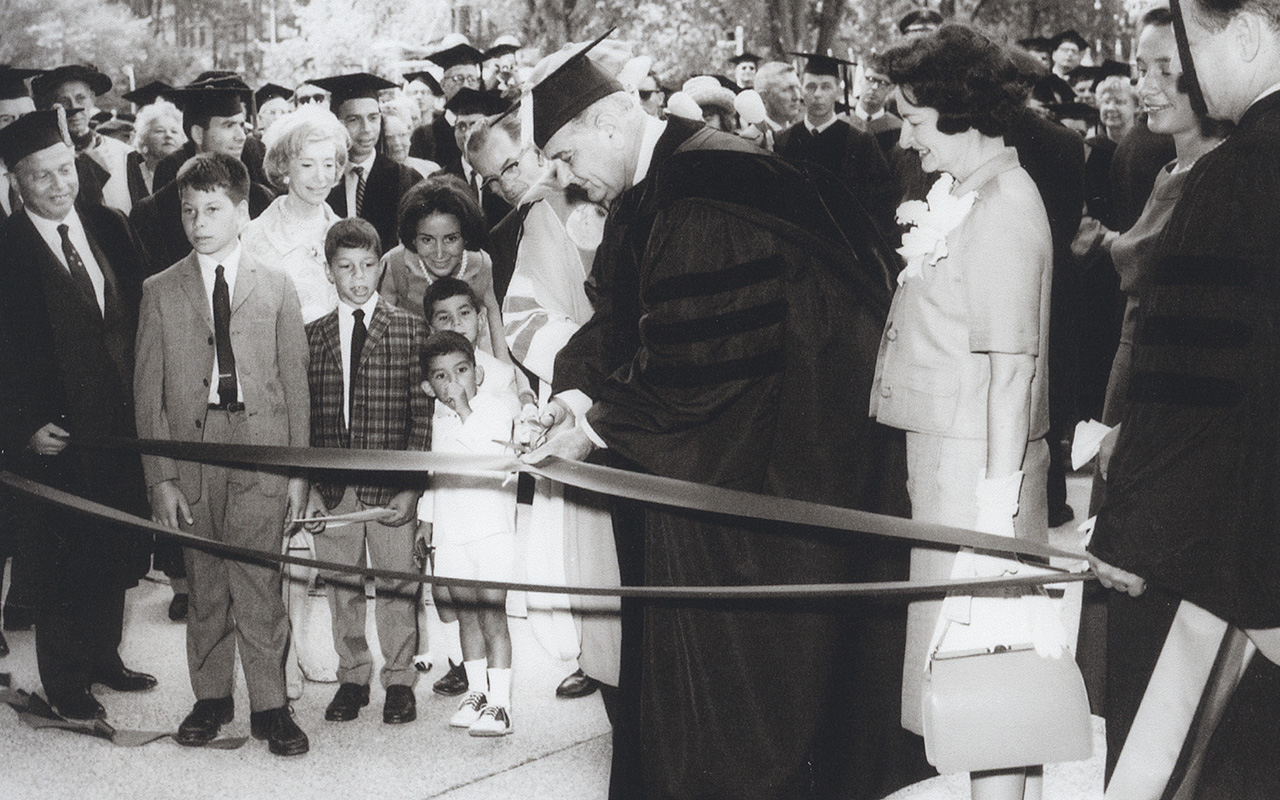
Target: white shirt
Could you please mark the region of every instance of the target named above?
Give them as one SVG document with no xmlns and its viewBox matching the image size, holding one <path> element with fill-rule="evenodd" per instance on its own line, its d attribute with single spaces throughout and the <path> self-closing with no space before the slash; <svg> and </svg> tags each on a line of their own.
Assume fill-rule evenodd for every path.
<svg viewBox="0 0 1280 800">
<path fill-rule="evenodd" d="M 343 411 L 344 420 L 350 427 L 350 421 L 347 417 L 350 404 L 352 381 L 350 358 L 354 325 L 354 312 L 358 307 L 349 306 L 345 301 L 339 301 L 337 308 L 341 351 L 340 357 L 343 375 L 344 396 Z M 368 301 L 358 308 L 364 312 L 364 323 L 367 329 L 371 325 L 373 313 L 378 301 L 378 293 L 374 292 Z"/>
<path fill-rule="evenodd" d="M 875 121 L 885 116 L 886 112 L 883 107 L 874 114 L 870 114 L 864 110 L 861 106 L 857 106 L 854 110 L 855 115 L 866 122 Z"/>
<path fill-rule="evenodd" d="M 363 167 L 363 176 L 367 186 L 371 168 L 377 156 L 376 151 L 363 162 L 349 162 L 345 177 L 345 189 L 347 205 L 347 218 L 353 218 L 357 216 L 356 209 L 356 195 L 359 178 L 355 172 L 356 167 Z"/>
<path fill-rule="evenodd" d="M 807 130 L 815 136 L 830 128 L 837 120 L 839 117 L 833 114 L 829 119 L 819 125 L 813 124 L 806 116 L 804 123 Z"/>
<path fill-rule="evenodd" d="M 0 165 L 0 204 L 6 217 L 12 214 L 14 210 L 11 206 L 10 197 L 11 179 L 8 171 L 1 162 Z"/>
<path fill-rule="evenodd" d="M 216 261 L 210 256 L 197 253 L 197 258 L 209 303 L 210 319 L 213 319 L 213 294 L 216 277 L 216 267 L 220 265 L 224 268 L 224 279 L 227 284 L 229 300 L 233 302 L 235 297 L 235 285 L 242 252 L 241 244 L 237 241 L 234 249 L 224 260 Z M 210 383 L 209 403 L 217 405 L 221 402 L 218 390 L 219 370 L 215 353 Z M 244 402 L 243 386 L 237 365 L 237 401 Z"/>
<path fill-rule="evenodd" d="M 78 213 L 73 210 L 62 220 L 49 220 L 36 214 L 29 208 L 25 208 L 26 213 L 59 262 L 70 272 L 70 268 L 63 251 L 61 235 L 58 230 L 59 225 L 66 224 L 69 229 L 69 239 L 80 257 L 89 275 L 100 311 L 105 314 L 104 294 L 105 290 L 105 278 L 89 244 L 83 225 Z"/>
<path fill-rule="evenodd" d="M 432 479 L 432 490 L 424 494 L 419 504 L 419 518 L 433 521 L 433 542 L 438 546 L 456 546 L 497 534 L 515 535 L 517 482 L 508 475 L 459 475 L 434 473 Z M 431 450 L 435 452 L 483 454 L 510 454 L 511 450 L 497 443 L 511 440 L 513 419 L 518 412 L 518 402 L 512 394 L 501 400 L 491 394 L 479 393 L 469 402 L 472 412 L 465 422 L 443 402 L 435 403 Z"/>
</svg>

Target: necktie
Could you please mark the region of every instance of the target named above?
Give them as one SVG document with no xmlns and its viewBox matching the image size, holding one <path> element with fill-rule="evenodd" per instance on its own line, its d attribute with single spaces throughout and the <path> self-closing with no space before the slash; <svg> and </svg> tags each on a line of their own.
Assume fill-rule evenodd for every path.
<svg viewBox="0 0 1280 800">
<path fill-rule="evenodd" d="M 69 237 L 69 227 L 65 224 L 60 224 L 57 229 L 61 237 L 62 249 L 73 281 L 79 290 L 98 307 L 97 297 L 92 280 L 82 259 Z"/>
<path fill-rule="evenodd" d="M 355 215 L 359 215 L 363 209 L 366 184 L 364 172 L 364 167 L 357 166 L 352 168 L 357 178 L 356 192 Z"/>
<path fill-rule="evenodd" d="M 228 404 L 237 402 L 238 391 L 234 357 L 229 332 L 231 313 L 229 291 L 224 275 L 224 266 L 218 265 L 215 271 L 215 280 L 213 294 L 213 309 L 218 375 L 218 392 L 220 404 Z"/>
<path fill-rule="evenodd" d="M 350 428 L 354 422 L 354 402 L 357 371 L 361 356 L 367 337 L 367 328 L 364 321 L 365 312 L 361 309 L 355 309 L 352 313 L 354 321 L 351 343 L 349 379 L 350 387 L 348 402 L 348 427 Z"/>
</svg>

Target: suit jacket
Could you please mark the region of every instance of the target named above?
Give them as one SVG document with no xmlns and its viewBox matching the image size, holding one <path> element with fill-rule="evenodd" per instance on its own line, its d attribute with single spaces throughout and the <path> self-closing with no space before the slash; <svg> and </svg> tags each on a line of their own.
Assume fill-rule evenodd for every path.
<svg viewBox="0 0 1280 800">
<path fill-rule="evenodd" d="M 143 438 L 200 442 L 209 400 L 209 382 L 216 357 L 211 306 L 194 252 L 168 269 L 147 279 L 143 285 L 134 386 L 138 435 Z M 307 447 L 310 434 L 307 371 L 308 353 L 299 302 L 292 281 L 284 274 L 256 262 L 243 250 L 231 301 L 230 336 L 247 413 L 251 444 Z M 148 487 L 174 479 L 191 503 L 201 495 L 201 464 L 158 457 L 142 458 Z M 258 484 L 262 493 L 278 495 L 285 491 L 286 475 L 259 470 Z"/>
<path fill-rule="evenodd" d="M 430 444 L 431 412 L 429 396 L 421 389 L 422 375 L 418 353 L 426 337 L 426 325 L 415 316 L 379 299 L 368 325 L 368 334 L 353 381 L 354 407 L 350 428 L 343 417 L 347 401 L 344 393 L 342 364 L 350 357 L 342 352 L 337 309 L 305 326 L 310 354 L 308 372 L 310 392 L 311 446 L 377 450 L 425 451 Z M 358 499 L 372 506 L 385 505 L 396 492 L 422 481 L 414 478 L 370 483 L 364 475 L 339 475 L 327 472 L 316 477 L 327 507 L 334 508 L 341 500 L 346 485 L 355 485 Z"/>
<path fill-rule="evenodd" d="M 158 170 L 154 183 L 161 188 L 134 205 L 130 219 L 144 246 L 147 264 L 147 275 L 157 274 L 187 256 L 192 250 L 182 225 L 181 214 L 181 202 L 176 182 L 161 184 Z M 270 205 L 276 195 L 264 185 L 254 182 L 250 184 L 249 205 L 251 218 L 255 218 Z"/>
<path fill-rule="evenodd" d="M 379 234 L 384 252 L 389 251 L 398 243 L 398 214 L 400 200 L 411 187 L 423 179 L 421 175 L 411 168 L 394 162 L 379 152 L 375 158 L 367 176 L 363 208 L 360 216 L 372 223 Z M 340 217 L 348 217 L 345 179 L 331 191 L 327 199 L 330 206 Z"/>
<path fill-rule="evenodd" d="M 887 157 L 899 140 L 902 123 L 901 118 L 889 111 L 885 111 L 884 116 L 865 122 L 867 132 L 873 135 Z"/>
<path fill-rule="evenodd" d="M 840 177 L 863 205 L 885 234 L 895 233 L 894 213 L 897 190 L 887 162 L 874 136 L 838 118 L 832 125 L 815 136 L 802 121 L 781 132 L 776 141 L 775 152 L 790 160 L 801 161 L 823 167 Z"/>
<path fill-rule="evenodd" d="M 132 203 L 136 203 L 152 193 L 148 188 L 142 170 L 143 157 L 140 152 L 133 150 L 126 155 L 126 177 Z"/>
<path fill-rule="evenodd" d="M 32 434 L 51 421 L 75 435 L 134 436 L 132 401 L 129 386 L 133 368 L 133 346 L 142 257 L 138 243 L 121 212 L 98 205 L 78 209 L 92 252 L 105 278 L 105 315 L 94 300 L 83 294 L 25 213 L 14 213 L 0 225 L 0 443 L 6 466 L 31 478 L 132 513 L 145 513 L 147 506 L 138 457 L 118 451 L 72 448 L 55 457 L 39 457 L 25 448 Z M 105 535 L 77 546 L 89 557 L 102 559 L 103 567 L 117 570 L 128 581 L 145 574 L 150 538 Z"/>
</svg>

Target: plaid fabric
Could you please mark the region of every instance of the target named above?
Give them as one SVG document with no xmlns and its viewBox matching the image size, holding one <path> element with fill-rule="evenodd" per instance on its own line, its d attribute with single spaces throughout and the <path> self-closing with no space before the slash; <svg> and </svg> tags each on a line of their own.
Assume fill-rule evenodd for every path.
<svg viewBox="0 0 1280 800">
<path fill-rule="evenodd" d="M 423 451 L 429 448 L 431 431 L 431 410 L 428 396 L 423 392 L 419 351 L 427 335 L 424 322 L 380 299 L 369 322 L 367 338 L 353 385 L 354 411 L 350 432 L 342 417 L 345 404 L 338 316 L 336 310 L 305 326 L 311 355 L 308 371 L 311 401 L 311 446 L 316 447 Z M 369 505 L 385 505 L 396 492 L 409 488 L 424 488 L 425 478 L 413 475 L 371 483 L 364 474 L 324 472 L 313 476 L 329 509 L 340 503 L 345 486 L 355 486 L 359 500 Z"/>
</svg>

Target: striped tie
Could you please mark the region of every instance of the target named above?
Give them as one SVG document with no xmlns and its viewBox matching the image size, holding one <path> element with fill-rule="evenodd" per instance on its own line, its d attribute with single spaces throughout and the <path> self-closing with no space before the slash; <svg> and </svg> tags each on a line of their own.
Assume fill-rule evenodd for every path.
<svg viewBox="0 0 1280 800">
<path fill-rule="evenodd" d="M 355 211 L 355 215 L 360 215 L 363 209 L 364 203 L 366 183 L 364 172 L 364 168 L 360 166 L 354 166 L 353 171 L 357 177 Z"/>
</svg>

